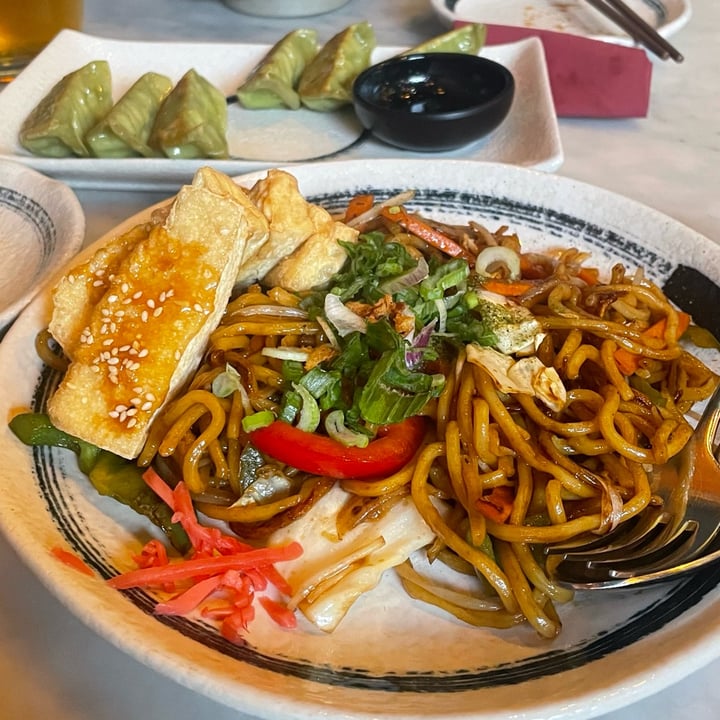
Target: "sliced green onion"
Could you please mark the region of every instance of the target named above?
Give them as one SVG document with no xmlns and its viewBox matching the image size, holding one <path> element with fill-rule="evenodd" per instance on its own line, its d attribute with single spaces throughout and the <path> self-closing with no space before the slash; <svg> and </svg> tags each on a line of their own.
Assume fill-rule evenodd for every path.
<svg viewBox="0 0 720 720">
<path fill-rule="evenodd" d="M 354 446 L 364 448 L 369 444 L 370 437 L 364 433 L 354 431 L 348 428 L 345 424 L 343 411 L 339 410 L 335 410 L 328 414 L 325 420 L 325 428 L 329 436 L 348 447 Z"/>
<path fill-rule="evenodd" d="M 242 426 L 244 431 L 248 433 L 271 424 L 276 419 L 271 410 L 262 410 L 254 413 L 250 415 L 246 415 L 242 420 Z"/>
<path fill-rule="evenodd" d="M 317 401 L 306 387 L 299 383 L 293 383 L 293 388 L 302 397 L 302 405 L 297 424 L 298 428 L 307 432 L 314 432 L 317 428 L 320 422 L 320 410 Z"/>
</svg>

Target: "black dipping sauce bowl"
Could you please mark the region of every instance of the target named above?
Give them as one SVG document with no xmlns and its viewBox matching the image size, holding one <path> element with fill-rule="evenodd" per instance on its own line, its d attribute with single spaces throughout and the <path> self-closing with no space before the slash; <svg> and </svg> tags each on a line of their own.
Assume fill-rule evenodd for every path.
<svg viewBox="0 0 720 720">
<path fill-rule="evenodd" d="M 417 151 L 445 151 L 462 147 L 487 135 L 500 125 L 507 115 L 513 100 L 515 84 L 512 74 L 503 65 L 483 57 L 457 53 L 423 53 L 395 57 L 371 66 L 358 75 L 353 86 L 354 109 L 361 123 L 379 139 L 396 147 Z"/>
</svg>

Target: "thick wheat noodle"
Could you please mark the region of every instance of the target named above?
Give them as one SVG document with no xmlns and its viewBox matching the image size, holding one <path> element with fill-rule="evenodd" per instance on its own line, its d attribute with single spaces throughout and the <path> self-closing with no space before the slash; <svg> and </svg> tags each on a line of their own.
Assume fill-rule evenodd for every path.
<svg viewBox="0 0 720 720">
<path fill-rule="evenodd" d="M 446 449 L 445 456 L 446 463 L 451 484 L 455 496 L 462 505 L 467 508 L 468 504 L 468 498 L 462 472 L 462 459 L 463 455 L 461 446 L 459 425 L 454 419 L 447 424 L 445 436 L 445 445 Z"/>
<path fill-rule="evenodd" d="M 566 318 L 542 315 L 537 317 L 539 323 L 546 331 L 563 330 L 573 328 L 591 333 L 600 337 L 614 340 L 621 346 L 635 354 L 657 360 L 668 361 L 679 357 L 682 351 L 681 347 L 674 343 L 670 346 L 665 348 L 654 348 L 644 344 L 639 332 L 619 324 L 604 320 L 587 317 Z"/>
<path fill-rule="evenodd" d="M 590 361 L 599 365 L 601 361 L 600 352 L 596 347 L 588 344 L 581 344 L 570 356 L 566 363 L 565 374 L 567 378 L 573 380 L 578 378 L 582 367 L 586 361 Z"/>
<path fill-rule="evenodd" d="M 498 541 L 495 546 L 499 561 L 508 578 L 515 598 L 521 610 L 531 626 L 543 637 L 550 639 L 556 636 L 560 629 L 557 623 L 550 619 L 534 598 L 533 592 L 518 560 L 514 553 L 510 544 Z"/>
<path fill-rule="evenodd" d="M 598 431 L 598 423 L 596 418 L 583 421 L 562 422 L 554 419 L 542 412 L 535 401 L 529 395 L 519 394 L 515 397 L 525 413 L 535 424 L 563 437 L 572 437 L 585 435 Z"/>
<path fill-rule="evenodd" d="M 546 573 L 537 562 L 529 545 L 524 543 L 512 543 L 511 546 L 514 553 L 524 574 L 537 589 L 554 601 L 563 602 L 568 602 L 573 599 L 573 594 L 572 590 L 563 587 L 551 581 L 548 577 Z"/>
<path fill-rule="evenodd" d="M 525 523 L 527 512 L 533 497 L 534 487 L 534 482 L 532 470 L 528 464 L 519 459 L 517 463 L 517 475 L 515 495 L 508 522 L 514 525 L 521 525 Z"/>
<path fill-rule="evenodd" d="M 228 325 L 220 325 L 211 336 L 210 344 L 214 345 L 217 340 L 233 336 L 244 335 L 280 336 L 300 334 L 305 335 L 317 334 L 319 330 L 318 324 L 308 321 L 282 320 L 280 321 L 245 321 Z"/>
<path fill-rule="evenodd" d="M 620 397 L 616 388 L 612 386 L 607 386 L 604 390 L 605 402 L 598 412 L 598 417 L 600 424 L 600 431 L 613 450 L 617 452 L 624 457 L 637 462 L 653 463 L 655 458 L 654 450 L 640 447 L 624 436 L 616 428 L 616 423 L 623 426 L 625 422 L 623 414 L 617 415 L 620 404 Z"/>
<path fill-rule="evenodd" d="M 549 517 L 552 524 L 557 526 L 567 522 L 567 518 L 562 498 L 562 492 L 563 486 L 559 480 L 553 478 L 546 483 L 545 490 L 546 509 Z"/>
<path fill-rule="evenodd" d="M 415 464 L 415 460 L 389 477 L 375 480 L 358 480 L 350 479 L 342 481 L 342 487 L 347 491 L 353 494 L 366 497 L 375 497 L 390 493 L 411 481 Z"/>
<path fill-rule="evenodd" d="M 490 467 L 497 462 L 497 456 L 490 451 L 489 444 L 489 435 L 488 430 L 490 423 L 490 416 L 488 403 L 483 398 L 474 398 L 473 403 L 473 444 L 476 452 L 480 460 Z"/>
<path fill-rule="evenodd" d="M 488 518 L 487 523 L 488 533 L 494 537 L 511 542 L 523 542 L 533 544 L 549 544 L 563 542 L 585 532 L 591 532 L 599 528 L 601 524 L 601 516 L 597 512 L 568 520 L 562 524 L 541 526 L 500 524 Z M 638 466 L 632 466 L 636 483 L 633 496 L 623 506 L 618 515 L 617 522 L 623 522 L 638 514 L 647 507 L 651 500 L 652 496 L 649 480 L 646 473 Z"/>
<path fill-rule="evenodd" d="M 493 382 L 487 373 L 479 367 L 475 366 L 479 392 L 489 404 L 492 417 L 497 422 L 511 446 L 530 466 L 547 473 L 559 479 L 568 490 L 581 497 L 591 497 L 597 494 L 597 488 L 590 486 L 574 477 L 563 469 L 545 458 L 526 440 L 509 412 L 496 392 Z"/>
<path fill-rule="evenodd" d="M 440 539 L 452 550 L 478 570 L 498 594 L 506 610 L 511 613 L 515 613 L 518 607 L 506 575 L 494 561 L 485 553 L 470 545 L 448 526 L 430 499 L 427 487 L 427 481 L 432 463 L 439 457 L 446 457 L 446 445 L 442 442 L 435 442 L 426 446 L 420 455 L 412 477 L 411 490 L 414 503 L 424 520 Z"/>
<path fill-rule="evenodd" d="M 173 425 L 166 435 L 158 450 L 161 455 L 167 455 L 171 454 L 170 448 L 174 447 L 182 436 L 191 428 L 194 423 L 191 418 L 197 415 L 197 410 L 192 406 L 198 406 L 204 409 L 203 415 L 210 413 L 211 419 L 205 428 L 191 444 L 189 448 L 184 454 L 182 462 L 182 475 L 191 493 L 201 493 L 204 488 L 199 475 L 199 463 L 210 442 L 219 438 L 224 429 L 226 420 L 226 413 L 219 399 L 209 392 L 202 390 L 192 390 L 178 401 L 176 411 L 184 410 L 183 414 Z"/>
<path fill-rule="evenodd" d="M 614 356 L 617 349 L 617 344 L 612 340 L 604 340 L 601 345 L 600 352 L 600 358 L 602 362 L 603 368 L 609 381 L 616 387 L 622 400 L 629 401 L 633 399 L 635 394 L 625 378 L 620 371 Z"/>
</svg>

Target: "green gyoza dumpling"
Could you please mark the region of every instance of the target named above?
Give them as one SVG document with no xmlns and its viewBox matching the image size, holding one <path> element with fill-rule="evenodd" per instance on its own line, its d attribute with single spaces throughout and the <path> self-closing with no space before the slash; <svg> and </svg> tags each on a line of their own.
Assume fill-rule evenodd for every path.
<svg viewBox="0 0 720 720">
<path fill-rule="evenodd" d="M 148 142 L 155 118 L 161 104 L 172 89 L 173 83 L 168 77 L 149 71 L 143 75 L 135 82 L 112 108 L 107 115 L 86 134 L 85 142 L 94 156 L 103 158 L 146 157 L 160 156 L 160 152 L 150 147 Z"/>
<path fill-rule="evenodd" d="M 319 52 L 306 68 L 300 80 L 298 90 L 302 103 L 311 110 L 331 111 L 352 102 L 352 85 L 358 74 L 369 66 L 372 52 L 376 45 L 374 30 L 370 24 L 364 21 L 350 26 L 336 35 L 323 46 Z"/>
<path fill-rule="evenodd" d="M 30 113 L 21 126 L 19 137 L 20 144 L 33 154 L 50 157 L 89 156 L 90 152 L 84 141 L 85 135 L 113 106 L 109 63 L 101 60 L 92 62 L 62 78 Z"/>
<path fill-rule="evenodd" d="M 180 80 L 163 102 L 157 114 L 150 138 L 150 145 L 158 149 L 169 158 L 191 159 L 200 158 L 228 158 L 227 131 L 227 106 L 224 94 L 192 68 Z"/>
<path fill-rule="evenodd" d="M 487 27 L 483 24 L 467 24 L 430 39 L 418 45 L 403 53 L 404 54 L 435 52 L 446 52 L 470 54 L 478 54 L 486 42 Z"/>
<path fill-rule="evenodd" d="M 298 29 L 289 33 L 278 42 L 255 68 L 247 79 L 237 90 L 238 101 L 245 107 L 251 109 L 262 109 L 284 107 L 295 109 L 300 108 L 300 99 L 296 89 L 299 80 L 307 64 L 316 54 L 318 50 L 316 30 Z"/>
</svg>

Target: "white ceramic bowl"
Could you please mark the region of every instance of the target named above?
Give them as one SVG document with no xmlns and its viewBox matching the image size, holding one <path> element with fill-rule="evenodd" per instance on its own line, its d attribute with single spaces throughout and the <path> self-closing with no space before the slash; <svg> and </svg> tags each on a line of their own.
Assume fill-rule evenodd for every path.
<svg viewBox="0 0 720 720">
<path fill-rule="evenodd" d="M 7 161 L 0 162 L 0 335 L 46 282 L 77 252 L 83 243 L 85 230 L 85 217 L 77 197 L 69 187 L 21 164 Z"/>
<path fill-rule="evenodd" d="M 346 4 L 350 0 L 224 0 L 225 4 L 233 10 L 249 14 L 268 17 L 299 17 L 317 15 L 337 9 Z"/>
</svg>

